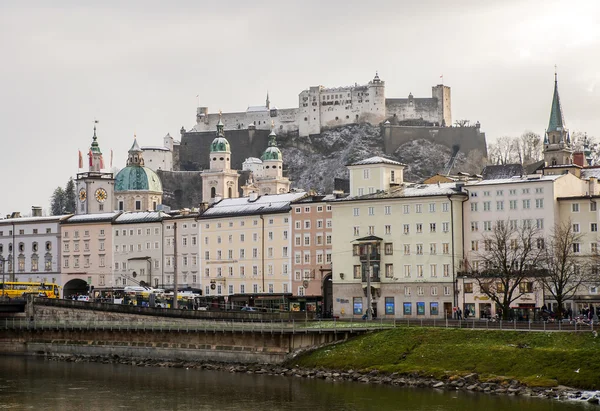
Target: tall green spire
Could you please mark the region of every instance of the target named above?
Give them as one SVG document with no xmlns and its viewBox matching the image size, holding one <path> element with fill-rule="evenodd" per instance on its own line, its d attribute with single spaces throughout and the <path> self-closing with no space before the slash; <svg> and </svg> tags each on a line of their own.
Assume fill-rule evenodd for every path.
<svg viewBox="0 0 600 411">
<path fill-rule="evenodd" d="M 97 141 L 96 129 L 96 125 L 98 122 L 98 120 L 94 120 L 94 129 L 93 140 L 90 149 L 92 153 L 102 154 Z"/>
<path fill-rule="evenodd" d="M 557 84 L 557 74 L 555 71 L 555 81 L 553 98 L 550 117 L 549 124 L 547 132 L 558 131 L 562 131 L 564 128 L 564 119 L 559 96 Z"/>
</svg>

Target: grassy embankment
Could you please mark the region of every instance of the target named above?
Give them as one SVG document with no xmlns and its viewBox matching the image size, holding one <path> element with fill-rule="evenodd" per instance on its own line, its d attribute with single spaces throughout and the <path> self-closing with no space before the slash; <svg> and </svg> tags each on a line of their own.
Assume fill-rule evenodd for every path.
<svg viewBox="0 0 600 411">
<path fill-rule="evenodd" d="M 438 378 L 478 373 L 481 380 L 501 377 L 518 380 L 530 386 L 546 386 L 565 385 L 579 388 L 600 389 L 600 337 L 595 338 L 591 331 L 575 333 L 516 332 L 426 328 L 400 328 L 392 330 L 370 333 L 333 346 L 326 347 L 292 360 L 291 366 L 298 365 L 304 367 L 363 371 L 378 370 L 382 372 L 407 374 L 411 373 Z"/>
</svg>

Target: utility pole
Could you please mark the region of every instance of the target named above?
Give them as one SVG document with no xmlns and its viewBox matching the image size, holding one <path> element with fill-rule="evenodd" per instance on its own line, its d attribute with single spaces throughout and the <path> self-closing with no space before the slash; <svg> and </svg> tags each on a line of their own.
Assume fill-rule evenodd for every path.
<svg viewBox="0 0 600 411">
<path fill-rule="evenodd" d="M 173 304 L 173 309 L 178 309 L 178 281 L 177 262 L 178 258 L 177 257 L 177 224 L 175 221 L 173 224 L 173 231 L 174 235 L 173 239 L 174 255 L 174 281 Z"/>
<path fill-rule="evenodd" d="M 368 243 L 367 248 L 367 271 L 366 269 L 367 275 L 367 318 L 369 321 L 372 320 L 371 303 L 371 269 L 372 271 L 371 264 L 371 253 L 372 245 Z"/>
</svg>

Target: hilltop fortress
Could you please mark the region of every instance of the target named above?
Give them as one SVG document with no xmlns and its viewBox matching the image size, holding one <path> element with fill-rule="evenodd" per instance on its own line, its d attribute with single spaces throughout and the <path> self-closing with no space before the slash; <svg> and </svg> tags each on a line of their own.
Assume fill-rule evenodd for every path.
<svg viewBox="0 0 600 411">
<path fill-rule="evenodd" d="M 249 106 L 245 112 L 223 113 L 222 118 L 226 130 L 241 130 L 251 128 L 259 130 L 270 130 L 272 121 L 278 134 L 296 133 L 301 137 L 319 134 L 325 130 L 351 124 L 363 123 L 378 124 L 388 119 L 395 119 L 394 123 L 402 125 L 405 121 L 411 125 L 421 125 L 443 127 L 452 125 L 451 104 L 451 88 L 440 84 L 432 87 L 432 98 L 414 98 L 412 94 L 405 98 L 385 98 L 385 83 L 377 74 L 368 84 L 345 87 L 328 88 L 321 86 L 313 86 L 299 93 L 298 107 L 281 109 L 271 105 L 268 94 L 264 106 Z M 215 132 L 219 119 L 219 113 L 208 114 L 208 107 L 197 107 L 196 124 L 189 132 Z"/>
</svg>

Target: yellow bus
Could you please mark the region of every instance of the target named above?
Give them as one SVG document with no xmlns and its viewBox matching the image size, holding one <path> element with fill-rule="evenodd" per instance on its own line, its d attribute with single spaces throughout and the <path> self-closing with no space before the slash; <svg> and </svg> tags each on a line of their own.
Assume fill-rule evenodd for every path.
<svg viewBox="0 0 600 411">
<path fill-rule="evenodd" d="M 27 296 L 29 294 L 33 294 L 40 297 L 55 298 L 60 298 L 60 288 L 57 284 L 36 282 L 6 282 L 4 283 L 0 283 L 0 297 L 18 298 Z"/>
</svg>

